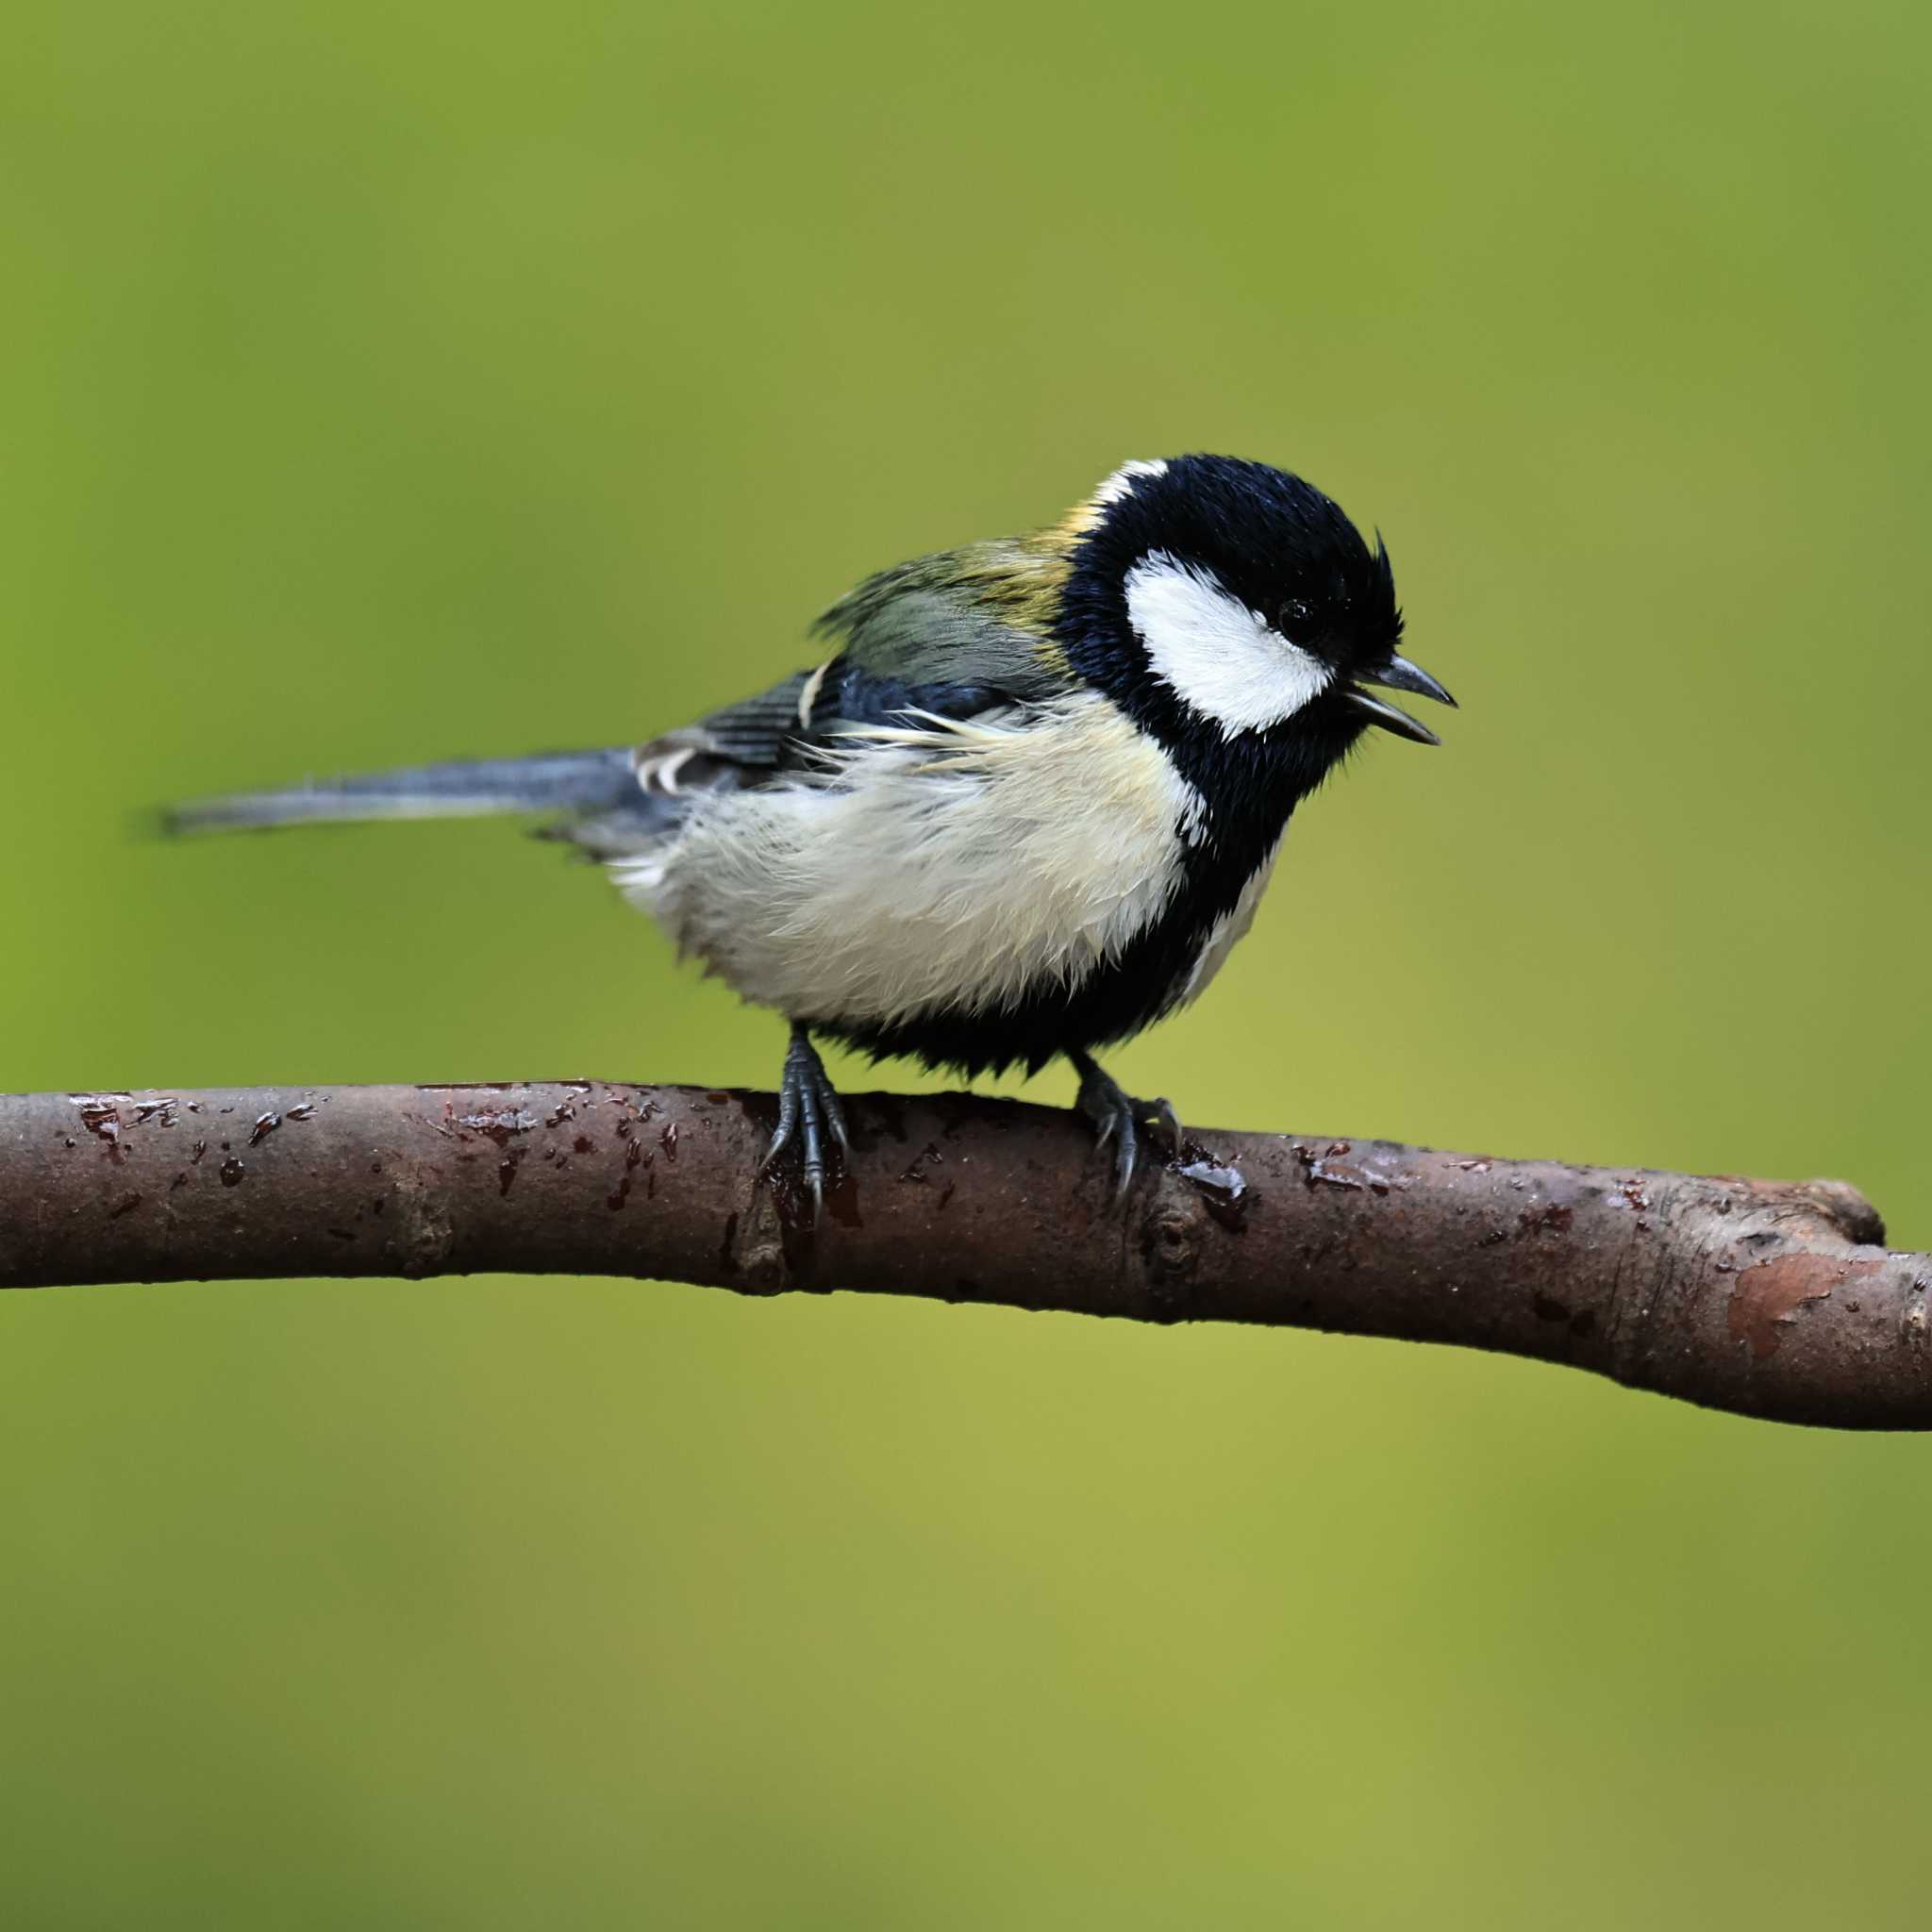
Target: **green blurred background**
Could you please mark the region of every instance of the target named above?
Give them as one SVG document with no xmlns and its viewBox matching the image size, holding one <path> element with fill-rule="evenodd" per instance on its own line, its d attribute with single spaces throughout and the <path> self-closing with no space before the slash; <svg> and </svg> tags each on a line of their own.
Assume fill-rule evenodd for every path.
<svg viewBox="0 0 1932 1932">
<path fill-rule="evenodd" d="M 430 756 L 608 742 L 664 727 L 802 662 L 804 621 L 874 566 L 1046 518 L 1124 457 L 1222 448 L 1302 468 L 1390 539 L 1415 651 L 1464 701 L 1437 754 L 1380 741 L 1303 817 L 1258 926 L 1202 1008 L 1112 1062 L 1193 1119 L 1655 1165 L 1853 1177 L 1926 1246 L 1927 663 L 1920 553 L 1928 503 L 1926 14 L 1910 7 L 976 7 L 213 5 L 48 8 L 13 23 L 0 83 L 0 603 L 8 733 L 0 1086 L 600 1075 L 770 1084 L 780 1029 L 686 972 L 595 877 L 498 825 L 424 826 L 163 847 L 131 827 L 168 796 Z M 759 1304 L 674 1285 L 498 1279 L 50 1291 L 0 1306 L 0 1910 L 12 1927 L 1922 1925 L 1926 1903 L 1927 1446 L 1754 1425 L 1510 1360 L 1286 1333 L 1174 1330 L 850 1298 Z"/>
</svg>

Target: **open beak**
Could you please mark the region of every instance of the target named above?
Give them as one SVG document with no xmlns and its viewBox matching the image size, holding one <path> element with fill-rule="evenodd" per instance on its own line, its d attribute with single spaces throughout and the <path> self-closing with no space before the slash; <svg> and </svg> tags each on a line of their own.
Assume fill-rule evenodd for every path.
<svg viewBox="0 0 1932 1932">
<path fill-rule="evenodd" d="M 1345 687 L 1344 697 L 1372 724 L 1413 741 L 1433 745 L 1441 742 L 1435 733 L 1397 707 L 1371 694 L 1357 684 Z M 1446 689 L 1425 671 L 1397 654 L 1376 670 L 1357 673 L 1360 682 L 1424 696 L 1455 708 L 1456 702 Z"/>
</svg>

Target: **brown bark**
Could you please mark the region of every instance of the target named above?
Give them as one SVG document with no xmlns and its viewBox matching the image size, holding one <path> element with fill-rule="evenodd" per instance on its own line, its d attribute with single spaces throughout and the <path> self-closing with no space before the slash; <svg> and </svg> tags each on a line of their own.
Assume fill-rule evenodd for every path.
<svg viewBox="0 0 1932 1932">
<path fill-rule="evenodd" d="M 501 1086 L 256 1090 L 0 1097 L 0 1287 L 224 1277 L 422 1275 L 489 1271 L 657 1276 L 757 1293 L 837 1288 L 1166 1321 L 1226 1320 L 1452 1342 L 1567 1363 L 1626 1384 L 1750 1415 L 1853 1428 L 1932 1427 L 1931 1257 L 1886 1253 L 1878 1214 L 1841 1182 L 1785 1184 L 1458 1156 L 1385 1142 L 1214 1132 L 1192 1137 L 1180 1160 L 1146 1167 L 1120 1205 L 1084 1124 L 1067 1112 L 958 1096 L 849 1098 L 855 1151 L 815 1229 L 788 1188 L 760 1189 L 754 1171 L 776 1113 L 772 1095 L 579 1081 Z"/>
</svg>

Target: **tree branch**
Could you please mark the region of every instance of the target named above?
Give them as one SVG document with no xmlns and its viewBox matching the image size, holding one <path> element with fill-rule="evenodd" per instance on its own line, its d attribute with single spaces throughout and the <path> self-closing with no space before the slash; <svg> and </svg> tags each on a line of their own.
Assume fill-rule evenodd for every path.
<svg viewBox="0 0 1932 1932">
<path fill-rule="evenodd" d="M 1191 1139 L 1180 1160 L 1142 1174 L 1118 1207 L 1083 1122 L 1062 1111 L 961 1096 L 848 1098 L 856 1148 L 816 1230 L 785 1187 L 760 1188 L 754 1172 L 776 1116 L 770 1094 L 571 1083 L 0 1096 L 0 1287 L 201 1278 L 398 1275 L 504 1271 L 660 1277 L 758 1293 L 838 1288 L 1166 1321 L 1222 1319 L 1453 1343 L 1572 1364 L 1623 1383 L 1754 1416 L 1857 1428 L 1932 1428 L 1931 1257 L 1886 1253 L 1876 1211 L 1841 1182 L 1786 1184 L 1464 1157 L 1389 1143 L 1222 1132 Z"/>
</svg>

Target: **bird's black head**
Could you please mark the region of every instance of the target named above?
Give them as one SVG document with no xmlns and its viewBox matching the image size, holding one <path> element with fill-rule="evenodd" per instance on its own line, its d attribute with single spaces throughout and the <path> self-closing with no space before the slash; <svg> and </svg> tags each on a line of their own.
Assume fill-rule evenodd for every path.
<svg viewBox="0 0 1932 1932">
<path fill-rule="evenodd" d="M 1373 551 L 1333 500 L 1297 476 L 1262 463 L 1195 454 L 1122 467 L 1069 522 L 1071 573 L 1061 602 L 1057 636 L 1074 668 L 1165 744 L 1191 777 L 1248 774 L 1253 783 L 1272 775 L 1297 793 L 1311 788 L 1372 724 L 1424 742 L 1438 741 L 1422 724 L 1362 688 L 1370 683 L 1451 702 L 1445 690 L 1399 654 L 1402 626 L 1390 559 L 1379 540 Z"/>
</svg>

